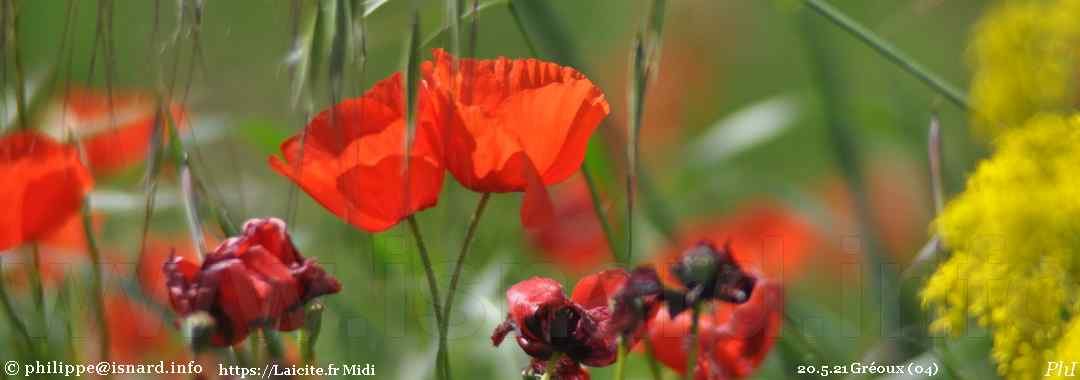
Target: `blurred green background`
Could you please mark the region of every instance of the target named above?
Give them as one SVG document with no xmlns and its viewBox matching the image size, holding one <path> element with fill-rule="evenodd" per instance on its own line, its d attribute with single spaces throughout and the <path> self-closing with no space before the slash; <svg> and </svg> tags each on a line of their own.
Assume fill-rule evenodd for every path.
<svg viewBox="0 0 1080 380">
<path fill-rule="evenodd" d="M 951 343 L 925 336 L 925 312 L 915 304 L 892 302 L 884 309 L 864 301 L 874 275 L 859 269 L 873 237 L 836 220 L 836 188 L 856 169 L 855 184 L 874 201 L 875 222 L 901 224 L 899 239 L 875 248 L 899 273 L 927 240 L 932 208 L 928 179 L 926 139 L 932 114 L 941 117 L 946 194 L 956 193 L 985 148 L 966 128 L 966 113 L 797 1 L 727 0 L 677 0 L 669 2 L 661 63 L 647 99 L 642 154 L 653 192 L 675 224 L 719 218 L 753 199 L 772 198 L 812 220 L 831 248 L 814 253 L 805 275 L 786 284 L 789 320 L 780 342 L 756 377 L 791 378 L 797 364 L 846 364 L 876 355 L 884 342 L 902 347 L 885 358 L 955 356 L 964 370 L 995 377 L 987 359 L 988 339 L 976 330 Z M 205 1 L 199 38 L 203 55 L 191 72 L 190 42 L 185 35 L 178 46 L 163 43 L 180 30 L 177 1 L 117 0 L 113 23 L 115 88 L 153 90 L 158 69 L 167 73 L 179 61 L 179 89 L 191 84 L 186 104 L 193 119 L 189 147 L 198 151 L 194 166 L 236 219 L 287 215 L 290 195 L 300 204 L 288 227 L 303 254 L 317 258 L 344 286 L 342 293 L 322 298 L 327 307 L 317 353 L 319 362 L 374 363 L 383 378 L 431 378 L 435 349 L 435 330 L 422 271 L 410 236 L 402 225 L 378 236 L 355 230 L 329 213 L 268 168 L 266 161 L 283 138 L 300 131 L 309 115 L 304 107 L 290 108 L 292 93 L 287 62 L 292 46 L 292 2 L 267 0 Z M 514 378 L 529 360 L 514 343 L 492 348 L 488 334 L 505 316 L 504 290 L 515 282 L 538 275 L 555 277 L 571 288 L 577 277 L 549 264 L 526 239 L 518 220 L 519 194 L 494 195 L 470 255 L 452 320 L 451 357 L 457 378 Z M 619 0 L 549 0 L 553 17 L 532 21 L 563 27 L 568 44 L 540 46 L 547 58 L 575 56 L 580 68 L 604 90 L 613 112 L 593 138 L 588 159 L 620 232 L 623 192 L 622 143 L 627 117 L 626 94 L 632 38 L 642 26 L 650 2 Z M 960 88 L 966 88 L 965 44 L 985 2 L 972 0 L 838 0 L 830 2 Z M 19 32 L 24 65 L 31 79 L 57 72 L 59 87 L 69 71 L 72 83 L 104 88 L 106 63 L 99 55 L 95 74 L 88 72 L 95 39 L 96 1 L 74 1 L 74 16 L 66 26 L 67 1 L 23 1 Z M 444 25 L 442 2 L 389 0 L 366 17 L 367 68 L 343 83 L 344 96 L 351 97 L 402 67 L 411 9 L 420 6 L 422 37 Z M 443 285 L 478 197 L 447 179 L 438 206 L 418 215 Z M 140 168 L 98 183 L 96 189 L 127 199 L 108 212 L 102 245 L 115 247 L 115 265 L 132 264 L 142 223 Z M 495 5 L 480 12 L 476 52 L 479 57 L 526 57 L 530 52 L 505 5 Z M 187 236 L 182 209 L 163 200 L 150 225 L 157 236 Z M 638 262 L 667 244 L 648 209 L 638 219 Z M 323 110 L 331 103 L 328 90 L 316 81 L 309 110 Z M 644 359 L 632 354 L 629 378 L 647 378 Z M 65 26 L 74 34 L 70 63 L 60 49 Z M 922 281 L 918 276 L 884 292 L 912 292 Z M 900 320 L 901 332 L 880 329 L 882 315 Z M 160 9 L 158 51 L 151 39 L 157 5 Z M 81 299 L 83 270 L 72 278 L 75 300 Z M 610 368 L 590 369 L 595 379 L 610 378 Z M 29 301 L 16 291 L 20 309 L 31 310 Z M 838 154 L 838 139 L 854 150 Z"/>
</svg>

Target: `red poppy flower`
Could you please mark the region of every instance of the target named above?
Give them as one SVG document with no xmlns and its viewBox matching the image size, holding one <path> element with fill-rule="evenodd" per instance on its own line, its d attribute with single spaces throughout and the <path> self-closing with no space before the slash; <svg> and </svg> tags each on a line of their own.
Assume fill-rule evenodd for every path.
<svg viewBox="0 0 1080 380">
<path fill-rule="evenodd" d="M 44 129 L 61 136 L 70 130 L 80 139 L 86 154 L 88 165 L 95 174 L 112 174 L 143 161 L 147 157 L 154 126 L 156 101 L 151 94 L 134 91 L 113 90 L 112 99 L 105 91 L 87 88 L 72 88 L 64 98 L 54 101 L 53 111 L 46 114 Z M 178 127 L 187 127 L 186 112 L 180 105 L 174 104 L 170 109 Z"/>
<path fill-rule="evenodd" d="M 442 138 L 446 167 L 463 186 L 478 192 L 525 192 L 521 215 L 523 224 L 534 227 L 551 217 L 551 206 L 544 186 L 564 181 L 581 167 L 590 135 L 609 112 L 609 106 L 600 89 L 581 73 L 571 68 L 534 59 L 513 60 L 502 57 L 492 60 L 457 59 L 441 49 L 435 49 L 433 61 L 422 64 L 423 76 L 428 82 L 451 95 L 454 112 L 446 120 Z"/>
<path fill-rule="evenodd" d="M 291 137 L 280 146 L 285 158 L 271 157 L 269 163 L 274 170 L 289 178 L 329 211 L 358 228 L 372 232 L 386 230 L 407 216 L 436 204 L 444 175 L 435 121 L 440 119 L 439 96 L 429 89 L 426 82 L 420 83 L 417 122 L 413 143 L 405 158 L 406 110 L 401 74 L 395 74 L 378 83 L 360 98 L 349 99 L 317 115 L 307 126 L 302 134 Z"/>
<path fill-rule="evenodd" d="M 544 257 L 566 272 L 577 274 L 593 270 L 605 263 L 611 262 L 612 258 L 602 227 L 595 214 L 589 189 L 580 176 L 575 176 L 552 191 L 554 217 L 550 222 L 526 230 L 531 242 L 539 248 Z"/>
<path fill-rule="evenodd" d="M 0 206 L 5 210 L 0 216 L 0 225 L 4 226 L 0 231 L 0 251 L 4 251 L 27 242 L 39 240 L 59 228 L 72 216 L 77 214 L 82 205 L 83 197 L 92 189 L 93 181 L 85 167 L 80 163 L 76 150 L 58 143 L 43 135 L 32 132 L 16 132 L 0 138 L 0 177 L 5 179 L 4 186 L 0 187 Z"/>
<path fill-rule="evenodd" d="M 612 295 L 622 288 L 628 277 L 623 270 L 609 270 L 585 277 L 578 283 L 569 299 L 565 295 L 562 287 L 557 281 L 547 278 L 535 277 L 518 283 L 507 290 L 508 316 L 505 322 L 498 326 L 492 336 L 492 343 L 498 346 L 511 331 L 516 331 L 518 345 L 528 354 L 540 362 L 548 361 L 556 352 L 571 360 L 571 366 L 560 363 L 557 370 L 578 373 L 571 368 L 582 364 L 595 367 L 604 367 L 615 361 L 617 350 L 617 335 L 608 333 L 611 314 L 609 303 Z"/>
<path fill-rule="evenodd" d="M 228 239 L 207 255 L 201 266 L 181 257 L 174 257 L 164 265 L 170 301 L 174 310 L 183 316 L 199 311 L 208 312 L 217 323 L 210 343 L 219 346 L 231 345 L 243 340 L 252 328 L 266 325 L 285 331 L 295 330 L 303 324 L 304 312 L 303 305 L 316 297 L 340 291 L 341 285 L 313 260 L 303 258 L 293 245 L 283 221 L 273 218 L 248 220 L 244 225 L 242 235 Z"/>
<path fill-rule="evenodd" d="M 699 318 L 698 354 L 694 377 L 698 380 L 715 380 L 743 378 L 751 374 L 765 358 L 778 337 L 782 322 L 783 292 L 780 284 L 767 280 L 759 280 L 748 302 L 740 304 L 718 302 L 709 303 L 713 310 L 703 312 Z M 688 342 L 692 315 L 691 311 L 685 311 L 672 318 L 665 308 L 656 314 L 648 325 L 649 338 L 652 343 L 655 358 L 663 364 L 681 374 L 686 372 Z"/>
</svg>

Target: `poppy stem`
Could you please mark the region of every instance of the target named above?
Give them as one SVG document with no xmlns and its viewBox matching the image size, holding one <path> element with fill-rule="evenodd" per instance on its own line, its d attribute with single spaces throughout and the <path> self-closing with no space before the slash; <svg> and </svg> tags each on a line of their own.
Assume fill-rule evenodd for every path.
<svg viewBox="0 0 1080 380">
<path fill-rule="evenodd" d="M 472 241 L 474 239 L 479 221 L 483 213 L 490 198 L 490 193 L 484 193 L 479 200 L 469 225 L 460 251 L 456 260 L 442 314 L 443 316 L 441 330 L 444 337 L 448 334 L 449 328 L 449 321 L 452 310 L 454 297 L 457 289 L 464 263 Z M 447 363 L 449 361 L 448 352 L 446 354 Z"/>
<path fill-rule="evenodd" d="M 30 127 L 28 120 L 25 84 L 25 79 L 20 52 L 18 36 L 18 30 L 19 12 L 17 2 L 10 2 L 10 24 L 7 25 L 11 40 L 12 52 L 12 57 L 16 82 L 15 94 L 16 98 L 17 116 L 19 123 L 19 128 L 24 129 L 29 129 Z"/>
<path fill-rule="evenodd" d="M 418 252 L 424 268 L 432 301 L 433 311 L 438 329 L 438 341 L 437 370 L 440 374 L 439 378 L 449 379 L 449 365 L 447 359 L 447 345 L 446 330 L 444 327 L 444 320 L 440 305 L 440 297 L 438 289 L 437 281 L 429 255 L 417 221 L 414 215 L 410 215 L 407 219 L 409 227 L 417 246 Z"/>
<path fill-rule="evenodd" d="M 41 270 L 41 264 L 40 249 L 37 243 L 31 244 L 30 258 L 32 267 L 29 274 L 33 293 L 33 298 L 40 324 L 39 328 L 43 334 L 48 332 L 46 318 L 44 289 L 42 281 Z"/>
<path fill-rule="evenodd" d="M 654 352 L 655 352 L 651 341 L 649 338 L 648 334 L 643 334 L 642 339 L 646 353 L 647 361 L 653 380 L 664 380 L 659 366 L 656 360 Z"/>
<path fill-rule="evenodd" d="M 971 108 L 965 95 L 954 86 L 928 70 L 887 41 L 857 22 L 851 19 L 842 12 L 823 0 L 804 0 L 805 4 L 813 10 L 866 44 L 889 60 L 917 78 L 924 83 L 947 98 L 952 103 L 964 109 Z"/>
<path fill-rule="evenodd" d="M 2 278 L 0 278 L 0 303 L 3 307 L 4 313 L 9 321 L 13 328 L 24 341 L 26 347 L 32 349 L 33 347 L 33 341 L 29 333 L 25 324 L 19 318 L 14 308 L 7 291 L 6 286 Z"/>
<path fill-rule="evenodd" d="M 102 361 L 109 361 L 110 335 L 105 313 L 104 297 L 103 293 L 101 255 L 100 255 L 93 232 L 91 213 L 91 206 L 89 196 L 83 201 L 82 218 L 84 234 L 92 265 L 91 276 L 91 282 L 92 298 L 96 307 L 96 315 L 100 329 L 99 348 L 101 352 Z"/>
<path fill-rule="evenodd" d="M 613 379 L 618 380 L 623 380 L 624 376 L 625 362 L 627 350 L 627 344 L 626 340 L 624 336 L 620 336 L 617 347 L 617 356 L 615 364 Z"/>
<path fill-rule="evenodd" d="M 561 353 L 555 351 L 547 361 L 544 372 L 540 380 L 557 380 L 557 377 L 553 374 L 556 370 L 558 361 L 561 359 Z"/>
<path fill-rule="evenodd" d="M 687 357 L 687 363 L 685 368 L 684 377 L 685 380 L 690 380 L 694 379 L 694 375 L 696 368 L 699 340 L 699 333 L 698 335 L 700 313 L 702 307 L 700 303 L 696 303 L 692 308 L 692 319 L 689 340 L 690 344 L 689 353 Z"/>
</svg>

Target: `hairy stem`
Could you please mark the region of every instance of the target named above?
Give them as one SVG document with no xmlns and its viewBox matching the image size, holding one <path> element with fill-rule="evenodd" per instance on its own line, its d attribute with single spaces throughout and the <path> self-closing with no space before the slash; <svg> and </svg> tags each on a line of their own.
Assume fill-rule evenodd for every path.
<svg viewBox="0 0 1080 380">
<path fill-rule="evenodd" d="M 449 321 L 452 311 L 454 298 L 463 268 L 466 257 L 477 230 L 478 223 L 483 213 L 490 198 L 490 193 L 483 193 L 475 210 L 467 230 L 462 246 L 455 263 L 450 282 L 443 310 L 443 314 L 442 325 L 440 326 L 443 336 L 447 335 L 449 331 Z M 448 369 L 449 356 L 448 350 L 445 354 Z"/>
<path fill-rule="evenodd" d="M 439 292 L 437 282 L 432 263 L 418 224 L 414 215 L 410 215 L 407 219 L 410 230 L 417 246 L 419 256 L 423 265 L 431 297 L 433 310 L 438 330 L 438 343 L 437 370 L 442 378 L 448 378 L 449 366 L 447 362 L 447 348 L 446 330 L 443 328 L 444 324 L 444 318 L 442 312 Z"/>
</svg>

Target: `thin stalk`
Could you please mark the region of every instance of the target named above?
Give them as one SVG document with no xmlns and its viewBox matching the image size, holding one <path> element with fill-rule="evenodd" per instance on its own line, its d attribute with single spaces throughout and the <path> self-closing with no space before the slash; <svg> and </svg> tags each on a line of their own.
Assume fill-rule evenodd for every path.
<svg viewBox="0 0 1080 380">
<path fill-rule="evenodd" d="M 616 259 L 621 259 L 616 250 L 615 240 L 613 231 L 602 207 L 598 189 L 594 179 L 584 162 L 581 167 L 581 173 L 589 191 L 593 210 L 602 228 L 609 247 Z M 543 58 L 539 53 L 533 40 L 524 25 L 523 21 L 511 0 L 507 5 L 516 25 L 532 56 L 538 58 Z M 629 255 L 623 255 L 620 263 L 624 264 L 628 263 Z"/>
<path fill-rule="evenodd" d="M 624 380 L 624 374 L 627 350 L 627 346 L 626 341 L 624 337 L 620 337 L 618 342 L 617 349 L 617 357 L 616 359 L 613 378 L 616 380 Z"/>
<path fill-rule="evenodd" d="M 479 200 L 467 230 L 462 246 L 455 263 L 450 282 L 447 295 L 443 309 L 443 317 L 441 329 L 445 337 L 449 331 L 449 321 L 452 311 L 454 299 L 466 257 L 477 230 L 478 223 L 483 213 L 490 198 L 490 193 L 484 193 Z M 449 368 L 449 356 L 447 351 L 446 356 L 447 368 Z"/>
<path fill-rule="evenodd" d="M 556 352 L 549 358 L 545 366 L 545 370 L 540 380 L 557 380 L 557 377 L 552 374 L 556 371 L 558 362 L 561 358 L 561 353 Z"/>
<path fill-rule="evenodd" d="M 16 85 L 15 96 L 16 94 L 17 117 L 19 121 L 19 125 L 21 129 L 27 129 L 31 127 L 28 121 L 27 107 L 25 89 L 25 77 L 20 52 L 18 36 L 18 29 L 19 11 L 18 2 L 13 1 L 11 9 L 11 22 L 8 26 L 11 39 L 12 51 L 12 57 L 15 75 Z"/>
<path fill-rule="evenodd" d="M 92 265 L 91 276 L 91 284 L 92 298 L 96 307 L 95 310 L 98 321 L 101 334 L 99 341 L 99 348 L 101 351 L 102 361 L 109 361 L 110 336 L 105 313 L 104 296 L 102 280 L 102 273 L 101 256 L 97 246 L 93 231 L 91 213 L 91 207 L 89 197 L 83 202 L 82 218 L 84 233 Z"/>
<path fill-rule="evenodd" d="M 441 377 L 448 378 L 449 367 L 447 361 L 447 345 L 446 332 L 441 306 L 440 297 L 438 289 L 437 281 L 429 255 L 417 221 L 414 215 L 410 215 L 407 219 L 410 230 L 417 246 L 419 256 L 423 265 L 431 296 L 433 309 L 438 331 L 438 344 L 437 367 Z"/>
<path fill-rule="evenodd" d="M 27 347 L 32 349 L 34 347 L 32 338 L 24 322 L 20 320 L 7 292 L 6 286 L 2 278 L 0 278 L 0 304 L 2 304 L 4 313 L 9 322 L 24 342 Z"/>
<path fill-rule="evenodd" d="M 268 326 L 263 328 L 263 336 L 266 341 L 266 348 L 269 356 L 272 361 L 278 363 L 283 363 L 284 351 L 280 338 L 276 330 Z"/>
<path fill-rule="evenodd" d="M 970 109 L 969 101 L 965 95 L 955 87 L 924 67 L 902 51 L 870 30 L 847 16 L 842 12 L 823 0 L 804 0 L 807 6 L 833 23 L 846 31 L 872 48 L 889 60 L 947 98 L 950 102 L 964 109 Z"/>
<path fill-rule="evenodd" d="M 593 177 L 587 166 L 584 162 L 581 168 L 581 173 L 589 191 L 594 213 L 601 226 L 608 245 L 614 256 L 619 260 L 619 255 L 615 252 L 616 248 L 614 233 L 602 207 L 599 193 Z M 628 264 L 629 255 L 622 255 L 623 260 L 622 264 Z"/>
<path fill-rule="evenodd" d="M 41 276 L 41 264 L 40 249 L 38 244 L 33 243 L 29 254 L 32 267 L 28 275 L 31 283 L 32 291 L 32 295 L 40 325 L 39 327 L 42 334 L 47 333 L 47 328 L 44 289 Z"/>
<path fill-rule="evenodd" d="M 699 337 L 698 331 L 699 327 L 699 322 L 701 310 L 701 306 L 699 302 L 692 307 L 692 319 L 689 339 L 690 343 L 689 353 L 687 357 L 687 363 L 685 368 L 684 377 L 685 380 L 690 380 L 694 379 L 694 374 L 696 367 L 697 357 L 698 353 Z"/>
<path fill-rule="evenodd" d="M 647 334 L 644 334 L 642 340 L 646 352 L 647 361 L 653 380 L 662 380 L 662 375 L 660 367 L 655 357 L 654 352 L 655 352 L 652 343 Z"/>
</svg>

